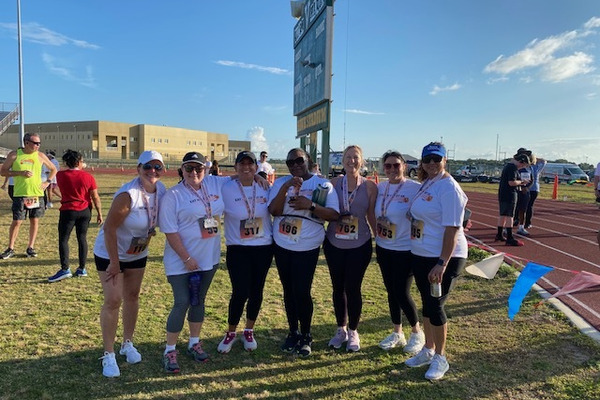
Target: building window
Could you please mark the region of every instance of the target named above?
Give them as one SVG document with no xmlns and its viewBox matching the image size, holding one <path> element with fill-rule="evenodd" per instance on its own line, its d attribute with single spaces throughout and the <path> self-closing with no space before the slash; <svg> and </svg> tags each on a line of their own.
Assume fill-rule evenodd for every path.
<svg viewBox="0 0 600 400">
<path fill-rule="evenodd" d="M 191 146 L 191 141 L 188 140 L 186 144 L 189 146 L 190 144 Z"/>
<path fill-rule="evenodd" d="M 152 138 L 151 141 L 153 143 L 155 143 L 155 138 Z"/>
<path fill-rule="evenodd" d="M 162 138 L 159 138 L 158 141 L 158 143 L 162 143 Z"/>
<path fill-rule="evenodd" d="M 168 143 L 170 141 L 167 139 L 165 139 L 165 143 Z"/>
<path fill-rule="evenodd" d="M 197 142 L 195 141 L 193 141 L 193 145 L 196 146 L 197 144 Z"/>
</svg>

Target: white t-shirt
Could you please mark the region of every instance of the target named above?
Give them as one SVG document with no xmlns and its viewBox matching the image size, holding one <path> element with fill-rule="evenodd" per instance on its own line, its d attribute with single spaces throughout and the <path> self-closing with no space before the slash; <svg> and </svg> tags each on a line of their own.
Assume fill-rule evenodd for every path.
<svg viewBox="0 0 600 400">
<path fill-rule="evenodd" d="M 178 233 L 185 248 L 191 257 L 195 259 L 202 271 L 210 270 L 220 262 L 220 254 L 221 224 L 217 224 L 217 234 L 206 238 L 202 238 L 201 227 L 208 214 L 207 208 L 201 199 L 207 196 L 211 209 L 211 216 L 219 219 L 225 209 L 222 194 L 222 186 L 231 180 L 230 177 L 223 177 L 206 175 L 202 181 L 200 190 L 194 192 L 189 186 L 181 182 L 168 190 L 161 201 L 161 212 L 159 216 L 159 225 L 162 232 L 167 233 Z M 166 240 L 163 260 L 166 276 L 179 275 L 189 273 L 181 259 Z"/>
<path fill-rule="evenodd" d="M 258 167 L 257 172 L 264 172 L 268 175 L 270 175 L 274 173 L 274 169 L 272 168 L 271 164 L 266 161 L 262 162 L 261 161 L 257 161 L 257 165 Z"/>
<path fill-rule="evenodd" d="M 313 216 L 310 210 L 295 210 L 289 206 L 287 196 L 286 198 L 282 216 L 275 216 L 273 222 L 273 238 L 277 245 L 286 249 L 294 251 L 307 251 L 317 248 L 322 244 L 325 235 L 324 222 L 320 218 Z M 299 195 L 312 199 L 313 191 L 318 188 L 319 184 L 327 189 L 327 195 L 325 207 L 331 208 L 339 212 L 339 203 L 337 195 L 332 185 L 327 179 L 314 175 L 309 179 L 304 181 L 299 191 Z M 279 192 L 283 184 L 292 178 L 291 174 L 287 176 L 276 179 L 270 192 L 269 205 Z"/>
<path fill-rule="evenodd" d="M 408 251 L 411 249 L 410 238 L 410 220 L 406 217 L 411 201 L 420 187 L 420 183 L 407 179 L 401 184 L 389 184 L 389 182 L 383 182 L 378 185 L 378 194 L 375 206 L 375 214 L 376 218 L 382 217 L 382 206 L 384 195 L 386 195 L 385 202 L 387 208 L 385 216 L 395 227 L 395 236 L 391 239 L 385 239 L 376 234 L 376 244 L 381 247 L 389 250 L 402 251 Z"/>
<path fill-rule="evenodd" d="M 148 253 L 147 245 L 141 253 L 136 251 L 133 241 L 137 238 L 147 238 L 150 225 L 149 219 L 155 212 L 155 205 L 159 205 L 162 198 L 166 191 L 165 187 L 161 182 L 157 182 L 156 187 L 156 192 L 147 194 L 147 201 L 144 200 L 144 192 L 141 188 L 139 176 L 122 186 L 115 194 L 113 200 L 120 194 L 125 192 L 129 194 L 131 200 L 129 213 L 123 222 L 117 229 L 117 243 L 119 260 L 125 262 L 131 262 L 146 257 Z M 104 227 L 99 232 L 94 245 L 94 254 L 102 258 L 109 259 L 109 255 L 106 248 L 104 234 Z M 160 218 L 160 212 L 157 217 Z"/>
<path fill-rule="evenodd" d="M 594 175 L 596 176 L 600 176 L 600 161 L 597 165 L 597 167 L 596 167 Z"/>
<path fill-rule="evenodd" d="M 424 181 L 422 188 L 426 188 L 418 193 L 411 207 L 410 211 L 413 218 L 418 221 L 419 238 L 411 238 L 411 252 L 416 255 L 424 257 L 437 257 L 441 255 L 444 231 L 447 226 L 459 227 L 456 247 L 452 253 L 452 257 L 466 258 L 468 253 L 467 243 L 462 226 L 464 215 L 464 210 L 468 199 L 457 182 L 452 177 L 439 180 L 430 186 Z"/>
<path fill-rule="evenodd" d="M 233 180 L 226 183 L 222 189 L 225 213 L 225 233 L 226 245 L 234 245 L 257 246 L 268 245 L 272 244 L 272 225 L 271 216 L 268 210 L 269 191 L 262 188 L 255 182 L 250 186 L 241 186 L 245 195 L 245 201 L 240 188 L 239 180 Z M 261 225 L 244 228 L 244 234 L 246 237 L 242 239 L 241 222 L 250 219 L 250 213 L 254 207 L 254 219 L 257 223 L 260 217 Z"/>
</svg>

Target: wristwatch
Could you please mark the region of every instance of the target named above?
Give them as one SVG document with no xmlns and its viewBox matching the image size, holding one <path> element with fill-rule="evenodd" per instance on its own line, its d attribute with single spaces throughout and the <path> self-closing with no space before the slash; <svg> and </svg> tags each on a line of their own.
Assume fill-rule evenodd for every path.
<svg viewBox="0 0 600 400">
<path fill-rule="evenodd" d="M 52 183 L 52 180 L 51 179 L 47 179 L 46 182 L 47 183 Z"/>
<path fill-rule="evenodd" d="M 442 266 L 446 263 L 445 262 L 443 259 L 439 258 L 436 264 L 437 265 Z"/>
<path fill-rule="evenodd" d="M 316 207 L 316 204 L 313 202 L 312 202 L 310 207 L 309 209 L 310 211 L 314 211 Z"/>
</svg>

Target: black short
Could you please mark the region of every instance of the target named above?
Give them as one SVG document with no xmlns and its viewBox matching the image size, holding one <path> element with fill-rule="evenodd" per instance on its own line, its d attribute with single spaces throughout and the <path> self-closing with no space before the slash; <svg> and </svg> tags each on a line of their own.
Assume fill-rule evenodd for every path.
<svg viewBox="0 0 600 400">
<path fill-rule="evenodd" d="M 120 261 L 120 269 L 122 273 L 126 269 L 141 269 L 146 267 L 147 257 L 142 258 L 134 261 L 126 262 Z M 98 256 L 94 254 L 94 257 L 97 271 L 106 271 L 110 263 L 110 260 Z"/>
<path fill-rule="evenodd" d="M 512 218 L 514 215 L 516 207 L 516 202 L 508 202 L 500 201 L 499 206 L 499 211 L 500 216 L 507 216 Z"/>
</svg>

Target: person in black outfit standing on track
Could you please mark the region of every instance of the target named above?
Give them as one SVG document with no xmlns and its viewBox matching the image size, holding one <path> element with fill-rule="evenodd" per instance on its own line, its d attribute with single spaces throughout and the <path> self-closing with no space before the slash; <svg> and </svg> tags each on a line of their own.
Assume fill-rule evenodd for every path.
<svg viewBox="0 0 600 400">
<path fill-rule="evenodd" d="M 512 232 L 513 219 L 517 203 L 517 192 L 523 186 L 527 185 L 529 181 L 521 180 L 518 170 L 530 166 L 530 160 L 528 154 L 516 154 L 510 162 L 506 164 L 502 172 L 498 191 L 499 209 L 499 216 L 497 232 L 495 239 L 497 241 L 505 241 L 507 246 L 523 246 L 523 242 L 515 239 Z M 506 228 L 506 237 L 502 232 Z"/>
</svg>

